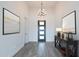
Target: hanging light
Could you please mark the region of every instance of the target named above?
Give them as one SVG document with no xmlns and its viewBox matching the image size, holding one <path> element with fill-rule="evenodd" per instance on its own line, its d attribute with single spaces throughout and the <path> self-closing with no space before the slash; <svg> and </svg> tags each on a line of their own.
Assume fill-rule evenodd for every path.
<svg viewBox="0 0 79 59">
<path fill-rule="evenodd" d="M 47 15 L 46 12 L 46 11 L 43 7 L 43 2 L 41 0 L 41 8 L 38 14 L 38 16 L 43 16 Z"/>
</svg>

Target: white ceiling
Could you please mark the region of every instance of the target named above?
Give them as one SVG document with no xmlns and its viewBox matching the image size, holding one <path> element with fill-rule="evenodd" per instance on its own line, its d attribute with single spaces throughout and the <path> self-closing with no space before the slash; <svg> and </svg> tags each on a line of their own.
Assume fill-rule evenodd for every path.
<svg viewBox="0 0 79 59">
<path fill-rule="evenodd" d="M 27 1 L 26 3 L 30 6 L 33 7 L 40 7 L 41 3 L 41 1 Z M 55 6 L 57 3 L 56 1 L 42 1 L 43 2 L 43 6 L 46 6 L 49 7 L 47 6 L 51 7 Z"/>
</svg>

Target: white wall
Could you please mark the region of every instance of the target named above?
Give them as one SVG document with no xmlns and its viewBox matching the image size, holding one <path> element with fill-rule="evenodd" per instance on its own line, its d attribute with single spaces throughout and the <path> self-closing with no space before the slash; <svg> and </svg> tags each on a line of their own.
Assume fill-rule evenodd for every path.
<svg viewBox="0 0 79 59">
<path fill-rule="evenodd" d="M 62 22 L 61 18 L 67 14 L 73 11 L 74 10 L 76 10 L 76 21 L 77 25 L 76 23 L 77 27 L 76 25 L 77 29 L 77 34 L 73 37 L 75 37 L 75 40 L 79 40 L 79 2 L 78 1 L 76 2 L 59 2 L 56 6 L 56 20 L 59 21 L 57 25 L 57 27 L 61 27 Z"/>
<path fill-rule="evenodd" d="M 28 8 L 25 2 L 15 2 L 11 1 L 13 2 L 0 2 L 0 56 L 7 56 L 5 57 L 9 56 L 13 56 L 20 48 L 22 48 L 25 42 L 28 42 L 28 37 L 26 36 L 27 39 L 25 41 L 25 35 L 27 33 L 28 33 L 28 28 L 27 30 L 26 28 L 26 33 L 25 33 L 25 20 L 29 19 L 27 18 L 28 16 Z M 21 21 L 20 28 L 20 33 L 16 34 L 6 35 L 2 35 L 2 9 L 3 7 L 18 15 L 19 17 L 20 15 L 20 23 Z M 26 16 L 27 19 L 25 19 Z M 27 25 L 26 27 L 27 28 Z"/>
<path fill-rule="evenodd" d="M 46 20 L 46 41 L 54 41 L 55 29 L 56 25 L 55 27 L 56 23 L 55 18 L 55 7 L 45 7 L 45 8 L 47 11 L 47 15 L 46 15 L 44 20 Z M 29 7 L 30 13 L 29 17 L 30 15 L 29 20 L 29 40 L 32 41 L 38 41 L 38 20 L 39 20 L 37 16 L 37 13 L 40 8 L 41 7 L 32 6 L 34 7 L 30 7 L 30 9 Z"/>
</svg>

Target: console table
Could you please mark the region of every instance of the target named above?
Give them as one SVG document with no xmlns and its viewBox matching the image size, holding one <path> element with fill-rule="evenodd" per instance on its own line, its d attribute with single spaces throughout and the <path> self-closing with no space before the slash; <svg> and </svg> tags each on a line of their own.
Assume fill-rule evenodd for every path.
<svg viewBox="0 0 79 59">
<path fill-rule="evenodd" d="M 77 48 L 78 44 L 78 41 L 76 40 L 69 39 L 65 40 L 59 37 L 55 36 L 55 47 L 61 52 L 63 56 L 70 57 L 76 57 L 77 55 L 77 54 L 78 48 L 77 50 L 78 46 Z"/>
</svg>

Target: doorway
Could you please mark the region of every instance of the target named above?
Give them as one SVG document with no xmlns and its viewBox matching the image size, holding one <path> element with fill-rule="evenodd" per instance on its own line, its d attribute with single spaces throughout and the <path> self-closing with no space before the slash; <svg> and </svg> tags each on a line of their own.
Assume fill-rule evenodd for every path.
<svg viewBox="0 0 79 59">
<path fill-rule="evenodd" d="M 38 20 L 38 42 L 45 42 L 46 40 L 46 21 L 44 20 Z"/>
</svg>

